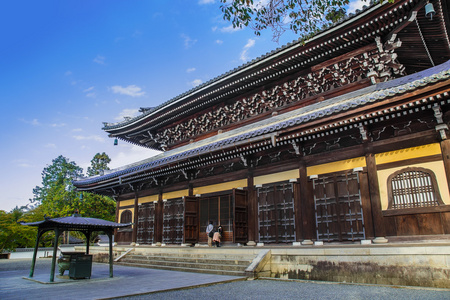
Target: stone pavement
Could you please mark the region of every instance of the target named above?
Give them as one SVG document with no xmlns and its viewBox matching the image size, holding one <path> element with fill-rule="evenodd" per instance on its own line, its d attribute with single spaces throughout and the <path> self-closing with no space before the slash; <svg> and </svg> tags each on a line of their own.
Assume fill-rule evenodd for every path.
<svg viewBox="0 0 450 300">
<path fill-rule="evenodd" d="M 91 279 L 68 280 L 55 279 L 54 283 L 49 282 L 50 275 L 51 259 L 41 259 L 37 260 L 33 281 L 28 278 L 31 260 L 0 260 L 0 299 L 60 299 L 99 299 L 121 297 L 132 295 L 144 294 L 159 291 L 179 289 L 244 279 L 243 277 L 216 275 L 212 274 L 192 273 L 129 267 L 114 265 L 114 278 L 109 278 L 109 264 L 93 263 Z"/>
<path fill-rule="evenodd" d="M 0 260 L 0 299 L 106 299 L 111 298 L 131 300 L 138 299 L 191 299 L 195 300 L 204 299 L 212 300 L 217 299 L 238 300 L 247 299 L 315 299 L 338 300 L 342 299 L 381 300 L 389 299 L 402 300 L 437 300 L 450 299 L 450 289 L 443 289 L 412 287 L 386 286 L 322 282 L 267 280 L 241 281 L 244 278 L 238 277 L 159 270 L 118 266 L 114 266 L 114 278 L 109 278 L 109 266 L 105 264 L 93 264 L 93 279 L 72 280 L 62 283 L 49 283 L 51 259 L 38 259 L 34 279 L 48 283 L 40 283 L 22 278 L 28 276 L 31 260 Z"/>
</svg>

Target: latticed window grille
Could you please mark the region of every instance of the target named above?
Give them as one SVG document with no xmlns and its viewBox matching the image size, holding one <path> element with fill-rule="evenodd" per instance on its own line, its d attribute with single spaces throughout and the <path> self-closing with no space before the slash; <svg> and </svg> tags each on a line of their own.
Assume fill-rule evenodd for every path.
<svg viewBox="0 0 450 300">
<path fill-rule="evenodd" d="M 434 173 L 430 170 L 423 168 L 406 168 L 393 173 L 388 179 L 389 204 L 388 209 L 399 209 L 425 207 L 436 206 L 443 204 L 439 192 L 436 179 Z"/>
</svg>

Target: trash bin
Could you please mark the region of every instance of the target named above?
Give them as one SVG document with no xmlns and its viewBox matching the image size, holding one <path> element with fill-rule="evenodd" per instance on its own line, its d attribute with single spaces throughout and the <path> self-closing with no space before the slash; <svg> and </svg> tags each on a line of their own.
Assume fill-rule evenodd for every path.
<svg viewBox="0 0 450 300">
<path fill-rule="evenodd" d="M 70 262 L 69 275 L 69 277 L 74 279 L 89 278 L 91 277 L 92 265 L 92 255 L 80 254 L 76 254 L 78 255 L 72 255 Z"/>
</svg>

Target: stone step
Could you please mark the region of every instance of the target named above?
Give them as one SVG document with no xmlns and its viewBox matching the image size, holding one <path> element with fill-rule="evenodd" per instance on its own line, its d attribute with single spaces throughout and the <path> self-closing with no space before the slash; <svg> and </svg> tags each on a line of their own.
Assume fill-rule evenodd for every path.
<svg viewBox="0 0 450 300">
<path fill-rule="evenodd" d="M 136 255 L 154 256 L 175 257 L 186 257 L 207 258 L 215 258 L 220 259 L 218 258 L 237 259 L 252 260 L 256 255 L 251 254 L 247 254 L 231 253 L 225 251 L 221 251 L 201 252 L 194 251 L 190 252 L 157 252 L 151 253 L 153 252 L 147 252 L 143 254 L 136 252 L 128 254 L 127 256 Z"/>
<path fill-rule="evenodd" d="M 253 258 L 243 258 L 239 257 L 235 258 L 211 257 L 184 256 L 174 256 L 152 255 L 141 255 L 129 254 L 121 260 L 127 261 L 136 260 L 142 261 L 142 262 L 155 260 L 181 262 L 187 262 L 212 264 L 235 265 L 248 265 L 252 262 Z"/>
<path fill-rule="evenodd" d="M 119 262 L 115 264 L 117 264 L 125 266 L 138 267 L 169 270 L 176 271 L 190 272 L 203 273 L 207 273 L 220 275 L 241 276 L 245 276 L 245 272 L 243 271 L 224 270 L 216 269 L 209 269 L 193 268 L 174 266 L 168 266 L 148 264 L 131 263 L 125 262 Z"/>
<path fill-rule="evenodd" d="M 150 260 L 136 259 L 127 259 L 120 262 L 127 263 L 137 264 L 144 265 L 155 265 L 173 267 L 200 269 L 211 270 L 215 270 L 238 271 L 243 271 L 247 268 L 248 264 L 243 265 L 231 264 L 210 263 L 200 262 L 173 261 L 159 260 L 154 259 Z"/>
</svg>

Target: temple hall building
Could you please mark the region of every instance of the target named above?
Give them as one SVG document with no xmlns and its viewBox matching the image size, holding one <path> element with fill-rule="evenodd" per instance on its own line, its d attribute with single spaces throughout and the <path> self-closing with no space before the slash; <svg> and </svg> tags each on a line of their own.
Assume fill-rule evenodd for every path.
<svg viewBox="0 0 450 300">
<path fill-rule="evenodd" d="M 111 196 L 117 201 L 116 223 L 133 223 L 132 228 L 118 229 L 114 236 L 117 244 L 168 245 L 204 244 L 208 241 L 205 230 L 210 220 L 224 227 L 224 244 L 261 245 L 307 245 L 315 242 L 332 243 L 384 243 L 390 241 L 423 238 L 450 238 L 450 37 L 450 0 L 398 0 L 393 3 L 374 3 L 306 40 L 292 42 L 213 79 L 153 108 L 142 108 L 139 116 L 116 123 L 105 123 L 103 129 L 111 138 L 148 148 L 163 151 L 159 155 L 92 177 L 78 179 L 74 184 L 79 191 Z"/>
</svg>

